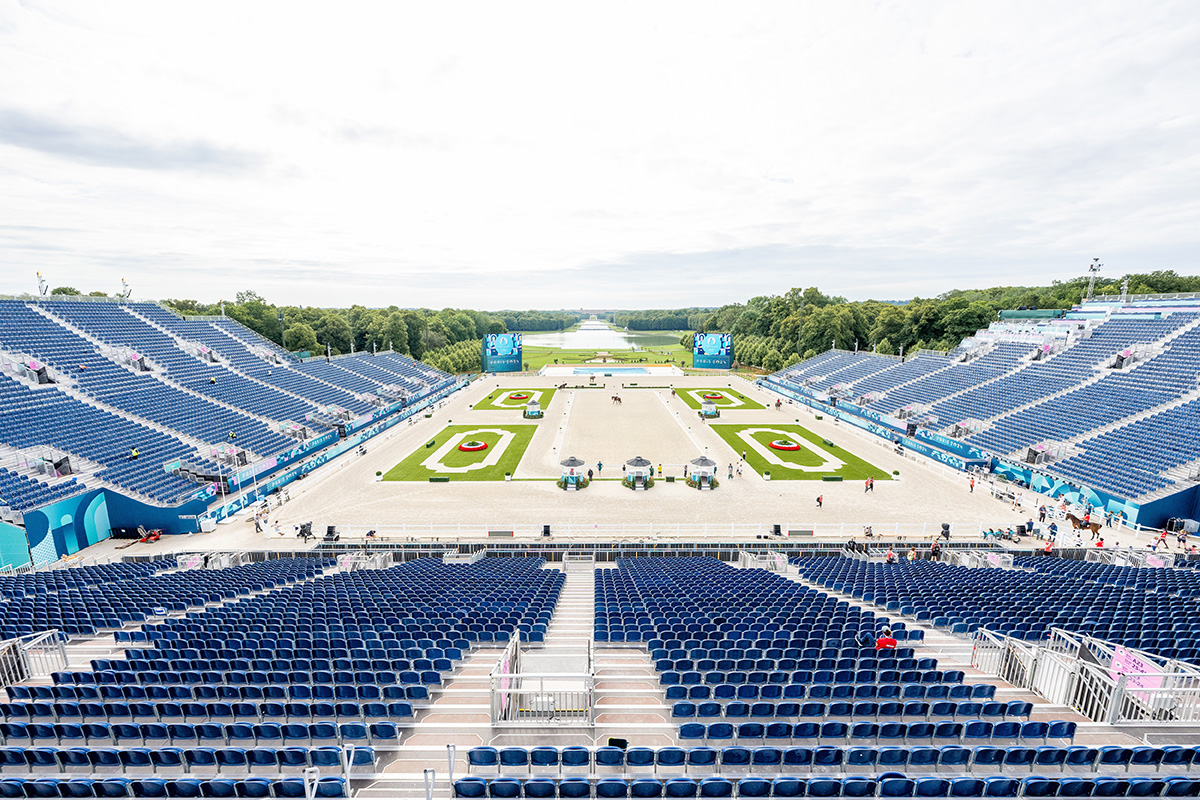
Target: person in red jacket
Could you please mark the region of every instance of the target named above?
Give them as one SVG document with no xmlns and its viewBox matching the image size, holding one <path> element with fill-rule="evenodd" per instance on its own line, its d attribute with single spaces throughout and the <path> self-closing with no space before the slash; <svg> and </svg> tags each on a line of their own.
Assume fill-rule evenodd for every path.
<svg viewBox="0 0 1200 800">
<path fill-rule="evenodd" d="M 890 628 L 884 628 L 876 641 L 875 646 L 876 651 L 883 650 L 895 650 L 897 646 L 897 640 L 892 637 L 892 632 Z"/>
</svg>

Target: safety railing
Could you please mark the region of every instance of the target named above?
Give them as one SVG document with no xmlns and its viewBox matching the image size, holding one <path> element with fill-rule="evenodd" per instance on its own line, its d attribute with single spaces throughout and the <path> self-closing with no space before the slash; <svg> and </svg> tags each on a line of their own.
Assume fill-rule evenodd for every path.
<svg viewBox="0 0 1200 800">
<path fill-rule="evenodd" d="M 470 552 L 450 551 L 446 551 L 441 558 L 444 564 L 472 564 L 476 563 L 485 557 L 487 552 L 485 548 L 480 548 Z"/>
<path fill-rule="evenodd" d="M 521 642 L 515 635 L 506 646 L 490 675 L 491 690 L 490 694 L 491 720 L 494 727 L 567 724 L 574 725 L 594 725 L 595 695 L 595 669 L 594 650 L 589 642 L 584 671 L 572 673 L 527 673 L 522 671 Z"/>
<path fill-rule="evenodd" d="M 1170 724 L 1193 725 L 1200 723 L 1200 669 L 1186 662 L 1168 660 L 1121 645 L 1055 628 L 1044 642 L 1032 643 L 994 633 L 985 629 L 976 630 L 971 664 L 982 672 L 995 675 L 1018 688 L 1030 690 L 1054 703 L 1064 705 L 1093 721 L 1111 724 Z"/>
<path fill-rule="evenodd" d="M 46 678 L 55 672 L 65 670 L 67 666 L 67 657 L 65 649 L 66 635 L 59 630 L 51 630 L 10 639 L 0 642 L 0 685 L 8 686 L 30 680 Z"/>
<path fill-rule="evenodd" d="M 975 631 L 971 661 L 971 666 L 987 674 L 998 675 L 1000 670 L 1001 656 L 1005 647 L 1005 637 L 1000 636 L 984 628 L 980 628 Z"/>
<path fill-rule="evenodd" d="M 589 571 L 595 568 L 596 561 L 595 552 L 567 551 L 563 557 L 564 572 Z"/>
<path fill-rule="evenodd" d="M 760 569 L 777 572 L 785 570 L 787 565 L 787 556 L 781 553 L 771 551 L 764 553 L 741 550 L 738 554 L 738 567 L 745 569 Z"/>
<path fill-rule="evenodd" d="M 514 676 L 513 684 L 506 688 L 494 688 L 492 695 L 494 724 L 501 725 L 591 724 L 593 720 L 594 690 L 591 676 L 564 674 L 526 674 Z M 580 683 L 579 688 L 561 688 L 564 683 Z"/>
<path fill-rule="evenodd" d="M 1107 670 L 1099 665 L 1082 661 L 1078 663 L 1075 682 L 1067 705 L 1073 710 L 1093 721 L 1110 722 L 1114 705 L 1115 690 L 1117 682 Z"/>
</svg>

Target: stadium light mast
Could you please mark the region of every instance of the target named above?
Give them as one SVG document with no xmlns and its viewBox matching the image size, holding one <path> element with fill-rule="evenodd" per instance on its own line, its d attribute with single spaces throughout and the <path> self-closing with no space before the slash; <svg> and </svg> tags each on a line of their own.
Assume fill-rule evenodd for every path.
<svg viewBox="0 0 1200 800">
<path fill-rule="evenodd" d="M 1089 272 L 1089 279 L 1086 299 L 1090 300 L 1093 296 L 1094 285 L 1097 274 L 1103 266 L 1099 258 L 1094 258 L 1088 268 Z"/>
<path fill-rule="evenodd" d="M 130 286 L 124 278 L 121 279 L 122 289 L 120 296 L 124 301 L 128 301 L 130 298 L 132 290 Z"/>
<path fill-rule="evenodd" d="M 1126 275 L 1123 280 L 1121 289 L 1122 293 L 1121 300 L 1122 298 L 1122 302 L 1127 302 L 1128 298 L 1129 286 L 1129 279 Z"/>
<path fill-rule="evenodd" d="M 48 283 L 38 270 L 37 275 L 38 288 L 40 297 L 46 297 L 49 292 L 49 287 Z"/>
</svg>

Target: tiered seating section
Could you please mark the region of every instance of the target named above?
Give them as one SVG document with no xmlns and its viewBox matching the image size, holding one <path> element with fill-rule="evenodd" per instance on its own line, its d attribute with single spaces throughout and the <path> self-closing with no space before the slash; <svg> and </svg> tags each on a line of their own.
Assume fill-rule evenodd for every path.
<svg viewBox="0 0 1200 800">
<path fill-rule="evenodd" d="M 0 467 L 0 507 L 6 506 L 16 511 L 22 512 L 32 508 L 62 499 L 85 490 L 86 486 L 73 479 L 52 484 Z"/>
<path fill-rule="evenodd" d="M 486 559 L 471 565 L 447 565 L 425 558 L 390 569 L 326 573 L 336 562 L 312 558 L 270 561 L 222 570 L 155 573 L 164 563 L 66 570 L 0 580 L 0 592 L 12 598 L 69 595 L 82 607 L 96 601 L 73 588 L 106 589 L 109 596 L 130 595 L 129 605 L 148 612 L 152 603 L 180 611 L 217 600 L 234 600 L 119 633 L 118 639 L 134 644 L 122 658 L 93 660 L 91 669 L 54 673 L 52 685 L 24 684 L 6 687 L 9 701 L 0 705 L 0 796 L 109 797 L 305 797 L 303 782 L 293 771 L 312 765 L 340 775 L 343 757 L 370 772 L 378 747 L 396 747 L 421 709 L 430 705 L 430 691 L 475 643 L 542 637 L 565 579 L 561 572 L 542 570 L 543 559 Z M 317 797 L 348 797 L 344 777 L 324 777 L 316 786 Z M 177 578 L 187 583 L 176 592 L 168 581 Z"/>
<path fill-rule="evenodd" d="M 820 585 L 858 597 L 882 607 L 964 633 L 984 626 L 999 633 L 1030 640 L 1043 639 L 1054 626 L 1172 658 L 1200 661 L 1200 627 L 1191 603 L 1159 589 L 1159 579 L 1163 587 L 1182 586 L 1190 593 L 1196 585 L 1189 572 L 1175 571 L 1177 576 L 1156 578 L 1131 576 L 1127 569 L 1050 558 L 1022 559 L 1019 565 L 1036 571 L 970 569 L 922 560 L 889 565 L 839 557 L 804 558 L 795 561 L 804 577 Z M 1135 570 L 1149 573 L 1161 570 Z"/>
<path fill-rule="evenodd" d="M 405 357 L 389 353 L 302 364 L 232 320 L 186 320 L 157 305 L 146 303 L 122 304 L 46 299 L 38 301 L 0 300 L 0 348 L 11 355 L 30 356 L 51 366 L 100 406 L 78 401 L 56 387 L 30 388 L 7 376 L 0 377 L 0 441 L 18 448 L 49 445 L 103 465 L 99 479 L 162 503 L 178 502 L 198 489 L 192 481 L 164 472 L 162 463 L 183 458 L 218 471 L 206 448 L 231 441 L 263 459 L 295 447 L 296 440 L 279 432 L 280 423 L 292 422 L 322 429 L 322 421 L 306 422 L 307 416 L 333 405 L 360 417 L 376 408 L 368 399 L 385 387 L 398 386 L 417 400 L 451 376 Z M 29 510 L 69 495 L 64 489 L 33 482 L 11 504 L 14 510 Z M 155 369 L 138 373 L 118 362 L 129 350 L 147 357 Z M 193 347 L 206 346 L 219 358 L 215 365 L 192 354 Z M 114 361 L 87 336 L 117 349 Z M 140 452 L 137 461 L 130 458 L 134 447 Z"/>
<path fill-rule="evenodd" d="M 964 684 L 961 670 L 939 670 L 935 658 L 920 658 L 904 643 L 921 641 L 898 623 L 889 623 L 902 644 L 895 651 L 875 650 L 875 637 L 889 621 L 769 572 L 737 569 L 710 559 L 659 558 L 620 560 L 617 570 L 596 571 L 595 629 L 600 640 L 646 643 L 679 729 L 679 747 L 475 747 L 469 753 L 469 775 L 454 782 L 455 797 L 567 798 L 894 797 L 1141 796 L 1195 792 L 1200 786 L 1189 773 L 1198 751 L 1191 747 L 1090 747 L 1074 744 L 1075 722 L 1031 720 L 1031 703 L 994 701 L 995 686 Z M 1135 777 L 1124 774 L 1135 764 L 1156 774 Z M 1050 777 L 1023 777 L 1034 771 L 1064 773 Z"/>
<path fill-rule="evenodd" d="M 228 568 L 220 571 L 198 570 L 167 571 L 176 565 L 171 561 L 154 561 L 147 564 L 127 564 L 69 569 L 24 576 L 18 580 L 47 577 L 47 581 L 30 590 L 27 584 L 17 584 L 9 601 L 0 605 L 0 635 L 7 638 L 57 629 L 68 635 L 93 635 L 99 631 L 145 621 L 159 609 L 171 612 L 229 599 L 309 576 L 321 568 L 310 559 L 274 561 Z"/>
<path fill-rule="evenodd" d="M 867 409 L 888 415 L 913 405 L 928 406 L 939 430 L 949 434 L 958 422 L 983 419 L 987 428 L 966 438 L 967 442 L 1001 456 L 1023 458 L 1029 447 L 1046 441 L 1074 443 L 1083 453 L 1039 468 L 1121 497 L 1139 498 L 1174 485 L 1165 472 L 1195 459 L 1200 445 L 1200 405 L 1189 403 L 1172 409 L 1169 405 L 1197 389 L 1200 378 L 1200 327 L 1193 327 L 1200 313 L 1193 304 L 1149 311 L 1136 307 L 1099 310 L 1109 317 L 1059 351 L 1040 360 L 1032 360 L 1036 345 L 1006 339 L 1009 330 L 1003 324 L 946 355 L 924 352 L 904 362 L 872 354 L 831 351 L 776 373 L 771 379 L 785 386 L 820 392 L 848 383 L 844 396 L 862 402 Z M 1117 354 L 1166 341 L 1165 348 L 1129 369 L 1109 369 Z M 1030 326 L 1062 344 L 1063 321 L 1057 320 Z M 956 362 L 959 353 L 983 352 L 965 362 Z M 1161 406 L 1161 410 L 1142 420 L 1137 416 Z M 1080 320 L 1095 315 L 1081 312 Z"/>
</svg>

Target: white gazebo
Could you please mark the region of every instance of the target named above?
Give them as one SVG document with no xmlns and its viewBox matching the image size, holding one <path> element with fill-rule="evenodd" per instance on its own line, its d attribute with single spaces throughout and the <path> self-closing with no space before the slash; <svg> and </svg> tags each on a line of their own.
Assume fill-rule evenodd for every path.
<svg viewBox="0 0 1200 800">
<path fill-rule="evenodd" d="M 690 461 L 691 467 L 688 483 L 689 487 L 693 485 L 700 490 L 712 490 L 717 466 L 717 463 L 704 455 Z"/>
<path fill-rule="evenodd" d="M 626 461 L 626 472 L 624 483 L 635 490 L 645 490 L 652 485 L 653 466 L 651 462 L 640 456 Z"/>
<path fill-rule="evenodd" d="M 543 416 L 543 413 L 537 400 L 530 400 L 526 405 L 523 414 L 524 418 L 539 418 Z"/>
<path fill-rule="evenodd" d="M 702 400 L 700 414 L 703 417 L 719 417 L 719 411 L 715 403 L 709 400 Z"/>
<path fill-rule="evenodd" d="M 586 481 L 586 477 L 585 462 L 573 456 L 572 456 L 560 462 L 562 469 L 561 477 L 559 484 L 564 490 L 573 491 L 580 488 L 581 481 Z"/>
</svg>

